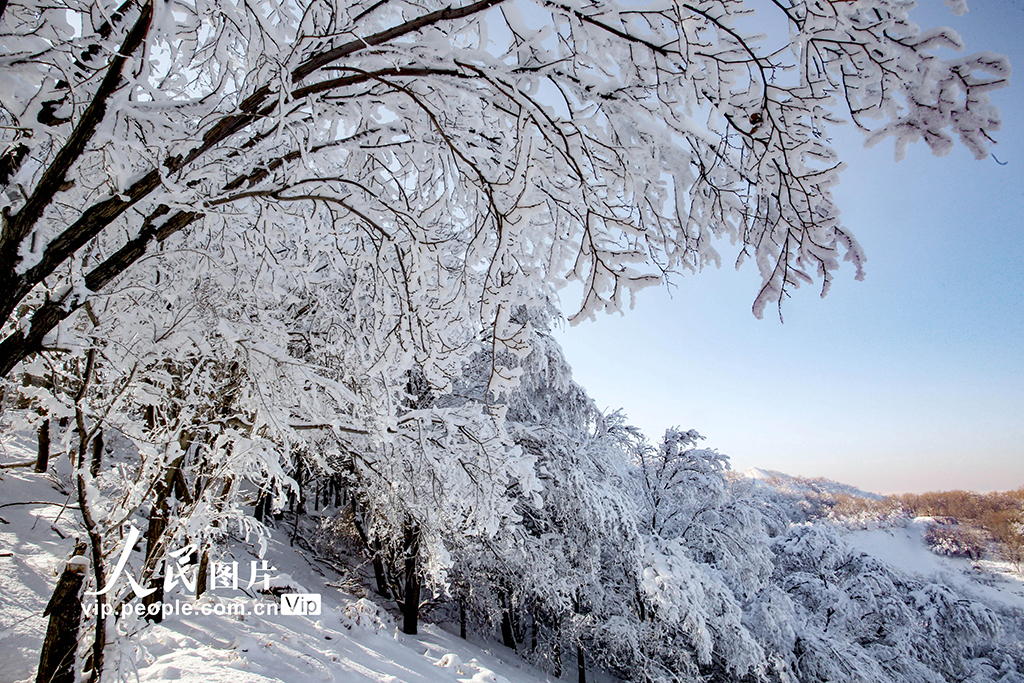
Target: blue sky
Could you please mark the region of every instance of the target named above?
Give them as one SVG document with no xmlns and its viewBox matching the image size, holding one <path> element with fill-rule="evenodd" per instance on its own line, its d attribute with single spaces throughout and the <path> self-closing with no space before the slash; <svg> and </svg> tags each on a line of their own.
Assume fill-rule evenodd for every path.
<svg viewBox="0 0 1024 683">
<path fill-rule="evenodd" d="M 652 438 L 671 425 L 698 429 L 709 445 L 730 456 L 735 470 L 754 466 L 808 476 L 824 476 L 881 492 L 951 489 L 1003 490 L 1024 486 L 1024 110 L 1024 4 L 1019 0 L 973 0 L 969 14 L 957 18 L 938 0 L 922 0 L 912 16 L 923 27 L 946 23 L 960 32 L 969 52 L 987 50 L 1009 55 L 1019 74 L 992 97 L 1003 111 L 1003 129 L 993 150 L 998 160 L 977 161 L 961 147 L 945 157 L 933 157 L 924 145 L 912 147 L 903 161 L 894 163 L 892 141 L 866 150 L 850 128 L 833 131 L 840 154 L 849 164 L 837 192 L 845 223 L 868 253 L 866 281 L 855 282 L 852 268 L 843 268 L 827 297 L 806 286 L 783 306 L 784 324 L 770 310 L 760 322 L 749 311 L 760 282 L 751 263 L 734 272 L 729 245 L 721 244 L 724 267 L 677 279 L 672 291 L 650 289 L 640 294 L 635 310 L 566 328 L 558 334 L 576 378 L 603 408 L 620 408 Z"/>
</svg>

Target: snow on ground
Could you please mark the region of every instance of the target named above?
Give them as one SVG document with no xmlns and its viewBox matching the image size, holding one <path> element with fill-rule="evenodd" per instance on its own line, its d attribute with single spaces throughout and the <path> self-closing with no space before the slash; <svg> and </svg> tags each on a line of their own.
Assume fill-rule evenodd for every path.
<svg viewBox="0 0 1024 683">
<path fill-rule="evenodd" d="M 255 615 L 257 604 L 264 608 L 279 603 L 273 596 L 202 599 L 198 606 L 232 605 L 246 609 L 246 615 L 210 615 L 172 616 L 159 625 L 146 625 L 138 641 L 144 666 L 139 670 L 139 681 L 179 680 L 200 683 L 328 682 L 423 683 L 539 683 L 548 679 L 542 673 L 528 666 L 500 645 L 483 646 L 467 642 L 433 625 L 421 623 L 420 635 L 410 636 L 398 632 L 393 617 L 369 599 L 358 599 L 326 586 L 340 578 L 308 561 L 304 553 L 276 536 L 269 542 L 267 555 L 280 574 L 311 591 L 320 591 L 323 599 L 322 612 L 319 616 Z"/>
<path fill-rule="evenodd" d="M 53 474 L 42 475 L 34 473 L 31 468 L 0 469 L 0 654 L 0 681 L 7 682 L 23 679 L 30 673 L 34 674 L 47 621 L 42 614 L 57 580 L 58 567 L 74 546 L 74 535 L 84 535 L 77 527 L 77 512 L 63 506 L 75 504 Z M 0 453 L 0 463 L 7 464 L 32 460 L 31 445 L 16 438 L 3 444 L 5 448 Z"/>
<path fill-rule="evenodd" d="M 130 636 L 121 640 L 124 650 L 107 654 L 108 671 L 120 658 L 126 681 L 180 681 L 198 683 L 318 683 L 539 683 L 550 679 L 498 644 L 473 644 L 426 623 L 417 637 L 397 632 L 393 618 L 370 600 L 356 598 L 329 586 L 347 579 L 316 562 L 277 534 L 270 539 L 266 555 L 280 584 L 322 594 L 322 612 L 319 616 L 257 615 L 255 611 L 279 604 L 275 596 L 227 588 L 198 600 L 178 595 L 178 603 L 215 612 L 244 609 L 244 614 L 171 614 L 160 624 L 150 624 L 132 615 L 120 618 L 117 627 Z M 68 482 L 66 458 L 56 456 L 49 474 L 36 474 L 31 467 L 0 468 L 0 683 L 28 683 L 34 679 L 47 620 L 42 613 L 77 537 L 84 537 Z M 18 438 L 4 442 L 0 463 L 6 465 L 32 460 L 34 443 Z M 231 548 L 232 557 L 245 567 L 255 557 L 253 545 L 237 542 Z"/>
<path fill-rule="evenodd" d="M 1010 563 L 991 560 L 973 560 L 935 554 L 929 550 L 923 536 L 932 522 L 931 518 L 919 517 L 900 527 L 850 531 L 846 539 L 852 546 L 885 562 L 903 572 L 926 579 L 934 579 L 990 605 L 1004 605 L 1024 612 L 1024 574 L 1015 570 Z"/>
<path fill-rule="evenodd" d="M 139 671 L 140 681 L 180 680 L 207 683 L 260 683 L 272 681 L 311 682 L 436 683 L 446 681 L 465 683 L 538 683 L 546 679 L 537 673 L 523 670 L 510 672 L 511 665 L 499 656 L 427 624 L 418 637 L 396 633 L 392 623 L 354 625 L 351 616 L 355 602 L 346 606 L 325 606 L 320 618 L 291 616 L 263 617 L 233 617 L 197 616 L 189 618 L 172 618 L 162 625 L 149 626 L 138 641 L 146 664 Z"/>
</svg>

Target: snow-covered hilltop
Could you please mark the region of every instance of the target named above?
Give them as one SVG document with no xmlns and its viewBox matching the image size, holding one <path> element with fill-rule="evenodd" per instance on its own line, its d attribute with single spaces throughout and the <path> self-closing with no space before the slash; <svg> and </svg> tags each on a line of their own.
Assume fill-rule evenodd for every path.
<svg viewBox="0 0 1024 683">
<path fill-rule="evenodd" d="M 821 477 L 812 478 L 790 475 L 779 471 L 769 470 L 753 467 L 739 473 L 744 477 L 754 481 L 763 482 L 782 494 L 798 497 L 831 496 L 843 495 L 874 500 L 881 500 L 883 495 L 862 490 L 854 486 Z"/>
</svg>

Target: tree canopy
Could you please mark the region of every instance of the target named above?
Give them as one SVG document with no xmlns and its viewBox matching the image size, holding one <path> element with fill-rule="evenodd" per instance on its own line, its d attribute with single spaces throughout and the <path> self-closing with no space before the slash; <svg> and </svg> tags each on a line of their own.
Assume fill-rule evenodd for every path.
<svg viewBox="0 0 1024 683">
<path fill-rule="evenodd" d="M 54 342 L 53 331 L 86 302 L 111 294 L 134 268 L 163 249 L 192 250 L 254 271 L 242 278 L 258 297 L 276 298 L 324 278 L 357 280 L 351 294 L 380 347 L 396 346 L 417 359 L 433 383 L 443 385 L 460 352 L 487 327 L 495 347 L 517 347 L 523 340 L 509 314 L 517 303 L 547 299 L 566 282 L 582 282 L 585 293 L 573 316 L 620 309 L 632 293 L 671 274 L 721 261 L 715 238 L 735 241 L 739 260 L 753 259 L 763 278 L 753 306 L 756 316 L 801 283 L 827 284 L 843 258 L 860 273 L 861 249 L 842 225 L 830 191 L 842 166 L 829 142 L 829 126 L 846 118 L 873 142 L 893 136 L 898 153 L 919 137 L 941 155 L 958 139 L 981 157 L 1000 121 L 987 93 L 1007 83 L 1007 60 L 987 52 L 944 60 L 938 50 L 962 45 L 952 29 L 921 30 L 907 18 L 912 3 L 896 1 L 781 0 L 764 4 L 719 0 L 625 6 L 612 1 L 337 2 L 127 1 L 120 4 L 63 0 L 57 3 L 7 2 L 0 6 L 4 28 L 0 122 L 3 228 L 0 237 L 0 307 L 4 320 L 0 373 Z M 789 35 L 765 37 L 753 32 L 773 12 Z M 491 389 L 505 386 L 497 372 Z"/>
</svg>

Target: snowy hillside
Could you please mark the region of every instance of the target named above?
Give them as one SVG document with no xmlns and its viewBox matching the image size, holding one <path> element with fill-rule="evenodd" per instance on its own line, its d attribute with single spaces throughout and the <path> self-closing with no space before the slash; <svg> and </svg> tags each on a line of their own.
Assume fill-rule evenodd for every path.
<svg viewBox="0 0 1024 683">
<path fill-rule="evenodd" d="M 834 481 L 823 477 L 811 478 L 790 475 L 779 471 L 761 469 L 756 467 L 745 470 L 740 473 L 743 477 L 754 481 L 761 482 L 782 494 L 795 497 L 822 496 L 834 497 L 840 495 L 844 495 L 875 500 L 880 500 L 884 497 L 879 494 L 865 491 L 854 486 Z"/>
<path fill-rule="evenodd" d="M 566 653 L 562 677 L 537 669 L 497 642 L 495 630 L 476 630 L 467 642 L 438 626 L 421 622 L 419 635 L 404 635 L 388 610 L 395 603 L 345 592 L 360 589 L 362 567 L 331 565 L 289 542 L 289 529 L 280 528 L 267 537 L 247 536 L 239 527 L 225 544 L 222 561 L 256 566 L 261 544 L 273 577 L 270 590 L 215 588 L 199 599 L 179 590 L 165 595 L 164 606 L 173 605 L 161 623 L 150 623 L 129 611 L 117 621 L 107 652 L 107 680 L 150 682 L 176 680 L 198 683 L 312 683 L 316 681 L 347 683 L 535 683 L 576 679 L 573 652 Z M 1024 615 L 1024 585 L 1007 564 L 973 562 L 932 555 L 923 543 L 924 520 L 904 527 L 853 531 L 829 523 L 795 524 L 772 544 L 779 589 L 766 587 L 764 606 L 752 605 L 749 627 L 769 647 L 776 642 L 756 628 L 758 623 L 821 640 L 822 648 L 846 652 L 856 663 L 840 667 L 853 677 L 837 679 L 828 662 L 809 658 L 777 666 L 800 674 L 790 680 L 857 680 L 874 666 L 848 637 L 865 638 L 861 628 L 884 609 L 897 630 L 904 621 L 904 637 L 919 641 L 923 635 L 906 600 L 942 630 L 946 619 L 977 619 L 975 638 L 992 639 L 1001 631 L 998 622 L 1010 624 Z M 46 475 L 17 464 L 30 460 L 32 442 L 26 438 L 9 439 L 0 460 L 0 648 L 0 682 L 32 683 L 47 622 L 43 612 L 64 563 L 82 530 L 68 486 L 68 464 L 62 457 Z M 685 577 L 681 589 L 723 592 L 711 575 L 678 557 L 656 560 L 645 581 L 669 609 L 674 571 Z M 285 602 L 295 593 L 320 595 L 319 614 L 281 614 Z M 980 658 L 971 666 L 985 673 L 976 680 L 1019 681 L 1010 659 L 1002 659 L 1002 674 Z M 917 681 L 914 677 L 897 670 L 877 672 L 872 680 Z M 599 667 L 588 667 L 588 681 L 620 681 Z M 679 606 L 693 614 L 704 607 L 697 597 Z M 721 618 L 707 614 L 705 628 L 715 634 Z M 811 585 L 821 577 L 823 593 L 811 592 Z M 892 587 L 902 585 L 913 590 L 903 597 Z M 79 658 L 87 662 L 87 645 L 80 645 Z M 765 653 L 780 662 L 784 651 Z M 864 610 L 866 597 L 879 606 Z M 936 651 L 924 640 L 914 646 Z M 724 672 L 711 680 L 733 680 Z M 138 569 L 130 562 L 125 571 L 130 575 Z"/>
<path fill-rule="evenodd" d="M 265 557 L 275 569 L 275 584 L 322 595 L 322 613 L 316 616 L 256 614 L 279 608 L 280 598 L 242 589 L 195 600 L 176 595 L 175 605 L 189 604 L 199 614 L 171 614 L 160 624 L 150 624 L 132 615 L 121 617 L 116 628 L 126 635 L 117 668 L 130 680 L 149 681 L 177 680 L 198 683 L 312 683 L 316 681 L 392 683 L 538 683 L 547 679 L 498 643 L 483 647 L 458 638 L 433 625 L 425 624 L 417 637 L 399 633 L 392 617 L 370 600 L 354 598 L 332 586 L 346 579 L 274 534 L 269 541 Z M 41 616 L 78 531 L 72 504 L 56 477 L 35 474 L 28 468 L 0 469 L 0 662 L 0 682 L 33 682 L 47 619 Z M 232 543 L 232 558 L 244 565 L 255 558 L 253 545 Z M 25 459 L 23 451 L 20 458 L 2 458 L 4 464 Z"/>
<path fill-rule="evenodd" d="M 851 546 L 883 561 L 895 569 L 912 576 L 933 580 L 949 586 L 984 603 L 1024 615 L 1024 574 L 1010 563 L 993 559 L 969 559 L 937 554 L 929 550 L 924 537 L 928 527 L 934 522 L 929 518 L 914 518 L 905 525 L 878 529 L 854 530 L 845 538 Z"/>
</svg>

